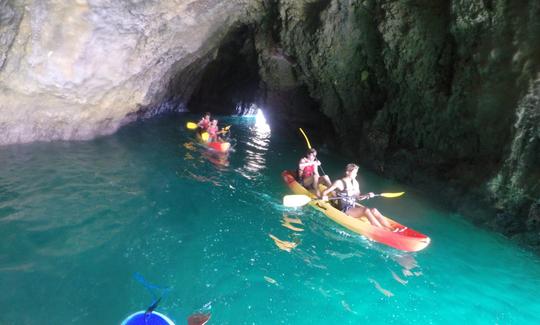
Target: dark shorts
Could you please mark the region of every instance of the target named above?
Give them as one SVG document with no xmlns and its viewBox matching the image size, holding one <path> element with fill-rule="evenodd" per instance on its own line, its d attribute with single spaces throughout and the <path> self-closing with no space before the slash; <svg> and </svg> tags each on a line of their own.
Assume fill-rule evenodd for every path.
<svg viewBox="0 0 540 325">
<path fill-rule="evenodd" d="M 355 207 L 355 203 L 351 202 L 348 202 L 344 200 L 339 200 L 339 210 L 345 213 L 352 208 L 354 208 Z"/>
<path fill-rule="evenodd" d="M 310 185 L 306 185 L 305 181 L 308 177 L 309 178 L 313 176 L 309 176 L 305 178 L 303 178 L 298 181 L 302 186 L 307 188 L 308 186 L 311 187 L 313 186 L 313 180 Z"/>
</svg>

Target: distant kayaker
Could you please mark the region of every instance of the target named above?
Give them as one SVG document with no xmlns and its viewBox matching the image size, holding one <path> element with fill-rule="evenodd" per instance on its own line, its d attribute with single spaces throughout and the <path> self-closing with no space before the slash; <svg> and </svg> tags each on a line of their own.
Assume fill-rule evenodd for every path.
<svg viewBox="0 0 540 325">
<path fill-rule="evenodd" d="M 392 227 L 380 212 L 375 208 L 369 208 L 357 203 L 357 200 L 361 200 L 374 197 L 374 193 L 370 192 L 364 195 L 361 195 L 358 182 L 356 179 L 359 167 L 355 164 L 351 163 L 346 166 L 344 177 L 334 182 L 330 187 L 323 191 L 322 196 L 322 200 L 328 200 L 328 194 L 335 191 L 339 209 L 348 215 L 357 218 L 364 216 L 366 216 L 371 224 L 375 226 L 392 230 Z"/>
<path fill-rule="evenodd" d="M 209 135 L 209 142 L 216 142 L 219 140 L 218 137 L 218 129 L 219 131 L 218 125 L 218 121 L 217 119 L 213 119 L 207 129 L 207 131 Z"/>
<path fill-rule="evenodd" d="M 209 112 L 206 112 L 197 125 L 199 127 L 199 131 L 201 132 L 206 131 L 209 127 L 211 123 L 211 119 L 210 121 L 211 116 Z"/>
<path fill-rule="evenodd" d="M 299 162 L 298 169 L 298 179 L 301 184 L 307 189 L 313 189 L 319 197 L 320 193 L 318 185 L 321 180 L 326 186 L 331 186 L 330 178 L 326 175 L 320 176 L 318 172 L 318 168 L 322 163 L 316 159 L 317 152 L 314 148 L 310 148 L 306 153 L 306 156 L 302 158 Z"/>
</svg>

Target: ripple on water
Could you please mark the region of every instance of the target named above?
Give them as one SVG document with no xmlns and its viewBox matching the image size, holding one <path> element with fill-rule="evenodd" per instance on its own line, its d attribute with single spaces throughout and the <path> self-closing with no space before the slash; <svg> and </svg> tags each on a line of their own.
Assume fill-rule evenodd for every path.
<svg viewBox="0 0 540 325">
<path fill-rule="evenodd" d="M 285 324 L 442 323 L 539 324 L 540 263 L 538 258 L 520 249 L 500 236 L 478 229 L 459 216 L 448 214 L 411 195 L 395 200 L 375 200 L 370 203 L 402 222 L 430 235 L 433 241 L 426 250 L 415 253 L 399 252 L 344 229 L 310 207 L 293 210 L 281 206 L 282 197 L 289 193 L 280 176 L 282 169 L 295 165 L 305 146 L 302 138 L 291 142 L 291 136 L 253 128 L 249 119 L 237 118 L 230 121 L 237 143 L 234 151 L 225 157 L 217 156 L 194 143 L 194 135 L 184 130 L 185 118 L 166 117 L 128 126 L 115 135 L 86 142 L 43 143 L 0 150 L 0 159 L 4 164 L 0 170 L 0 248 L 1 324 L 34 323 L 45 318 L 52 324 L 62 324 L 68 319 L 79 324 L 116 324 L 132 311 L 144 309 L 153 298 L 142 285 L 133 280 L 133 272 L 140 272 L 151 281 L 172 288 L 159 308 L 179 323 L 197 309 L 211 308 L 215 324 Z M 389 182 L 365 175 L 366 189 Z M 290 251 L 281 250 L 269 234 L 294 246 Z M 343 159 L 335 155 L 336 166 L 343 166 Z M 332 163 L 324 167 L 332 173 Z"/>
</svg>

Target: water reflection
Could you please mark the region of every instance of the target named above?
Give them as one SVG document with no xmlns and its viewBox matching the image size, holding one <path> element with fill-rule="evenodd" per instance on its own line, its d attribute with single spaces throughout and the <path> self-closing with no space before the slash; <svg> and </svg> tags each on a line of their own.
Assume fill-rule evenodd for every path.
<svg viewBox="0 0 540 325">
<path fill-rule="evenodd" d="M 202 156 L 205 158 L 215 166 L 219 168 L 225 168 L 229 166 L 229 153 L 224 153 L 211 150 L 207 150 L 202 153 Z"/>
<path fill-rule="evenodd" d="M 209 161 L 211 163 L 215 166 L 221 169 L 226 169 L 229 165 L 229 152 L 220 152 L 210 149 L 203 144 L 199 143 L 196 143 L 192 141 L 184 142 L 183 146 L 186 151 L 184 155 L 184 161 L 195 160 L 197 156 L 200 157 L 199 162 Z"/>
<path fill-rule="evenodd" d="M 246 142 L 245 159 L 244 166 L 239 171 L 243 176 L 249 179 L 253 179 L 258 177 L 261 175 L 260 171 L 266 168 L 266 155 L 269 145 L 271 133 L 271 129 L 264 116 L 262 110 L 258 109 L 255 118 L 255 124 L 249 128 L 250 134 L 249 140 Z"/>
</svg>

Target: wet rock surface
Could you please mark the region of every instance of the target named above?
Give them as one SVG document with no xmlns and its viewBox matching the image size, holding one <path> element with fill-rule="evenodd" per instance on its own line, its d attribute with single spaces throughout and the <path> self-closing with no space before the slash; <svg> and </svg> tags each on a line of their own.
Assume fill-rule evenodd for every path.
<svg viewBox="0 0 540 325">
<path fill-rule="evenodd" d="M 540 170 L 538 81 L 540 58 L 540 3 L 530 1 L 518 4 L 505 1 L 397 1 L 393 2 L 367 1 L 283 1 L 274 3 L 267 17 L 274 22 L 265 35 L 272 35 L 275 50 L 291 60 L 292 75 L 307 88 L 310 97 L 316 100 L 321 110 L 333 125 L 337 135 L 334 143 L 355 158 L 379 172 L 419 186 L 467 216 L 476 216 L 476 223 L 491 226 L 512 237 L 539 236 L 528 224 L 540 199 Z M 287 86 L 273 87 L 276 78 L 263 75 L 273 93 L 282 94 L 289 90 Z M 270 51 L 262 62 L 263 69 L 270 70 L 272 62 Z M 539 248 L 538 241 L 528 238 L 527 242 Z"/>
<path fill-rule="evenodd" d="M 113 132 L 120 126 L 141 115 L 151 115 L 163 110 L 182 109 L 194 90 L 206 65 L 213 60 L 224 36 L 248 19 L 255 10 L 251 5 L 256 1 L 179 0 L 175 1 L 126 1 L 79 0 L 70 2 L 26 1 L 12 1 L 0 0 L 0 139 L 0 144 L 19 143 L 41 140 L 70 139 L 85 139 Z"/>
</svg>

